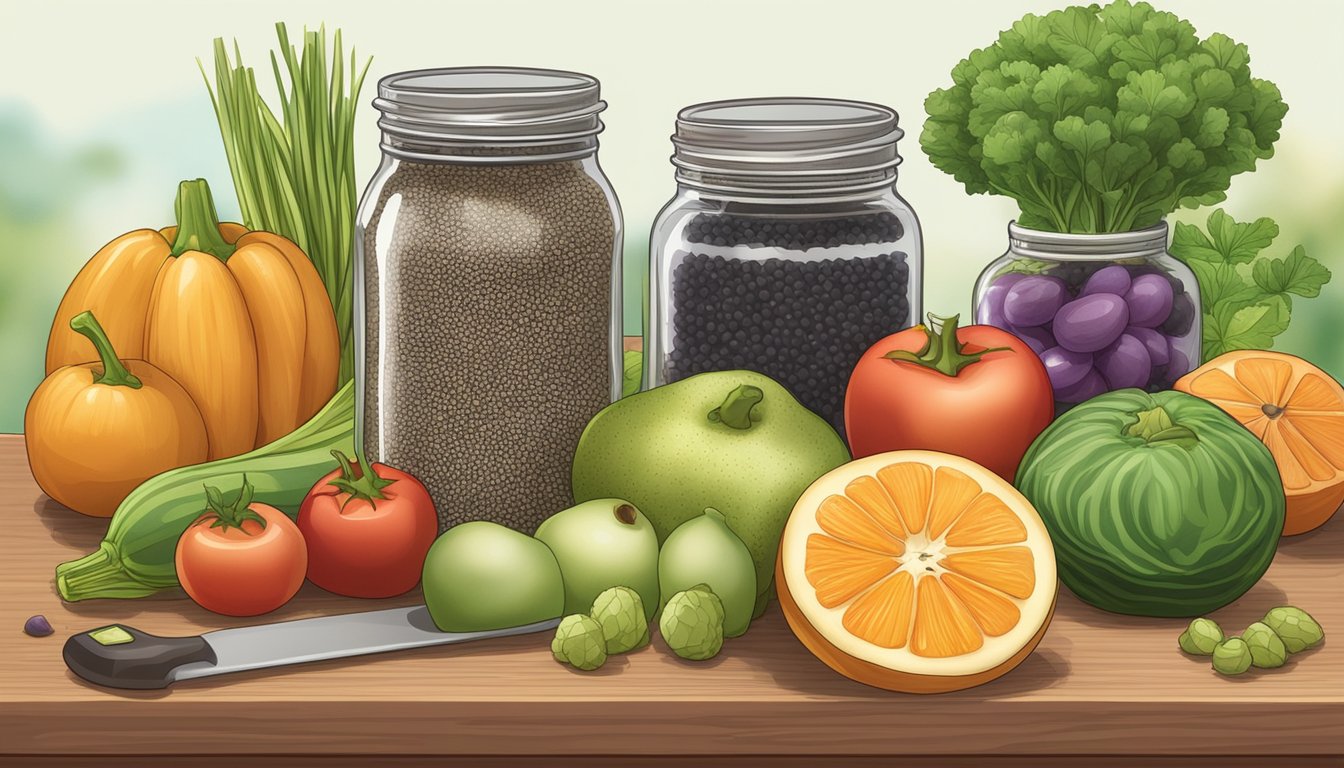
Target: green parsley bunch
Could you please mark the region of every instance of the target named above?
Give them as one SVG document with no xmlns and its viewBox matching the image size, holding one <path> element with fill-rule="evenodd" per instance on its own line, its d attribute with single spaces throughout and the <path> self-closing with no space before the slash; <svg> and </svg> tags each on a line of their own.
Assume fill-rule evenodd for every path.
<svg viewBox="0 0 1344 768">
<path fill-rule="evenodd" d="M 1271 157 L 1287 107 L 1274 83 L 1251 77 L 1247 48 L 1220 33 L 1201 40 L 1190 22 L 1146 4 L 1118 0 L 1106 6 L 1073 6 L 1041 16 L 1028 14 L 1001 33 L 994 44 L 974 51 L 952 70 L 953 86 L 933 91 L 924 102 L 928 117 L 919 141 L 934 165 L 963 183 L 969 193 L 997 193 L 1017 199 L 1022 212 L 1017 223 L 1030 228 L 1075 233 L 1124 232 L 1151 226 L 1179 207 L 1196 207 L 1223 201 L 1233 175 L 1254 169 L 1257 160 Z"/>
</svg>

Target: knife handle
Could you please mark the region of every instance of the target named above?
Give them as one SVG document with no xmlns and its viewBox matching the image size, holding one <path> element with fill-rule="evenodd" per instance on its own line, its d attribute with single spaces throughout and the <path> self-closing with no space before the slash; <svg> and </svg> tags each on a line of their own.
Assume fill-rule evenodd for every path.
<svg viewBox="0 0 1344 768">
<path fill-rule="evenodd" d="M 215 651 L 201 636 L 177 637 L 159 637 L 124 625 L 110 625 L 71 636 L 65 643 L 62 653 L 65 663 L 80 678 L 101 686 L 126 689 L 164 689 L 174 681 L 174 671 L 187 664 L 202 662 L 217 663 Z"/>
</svg>

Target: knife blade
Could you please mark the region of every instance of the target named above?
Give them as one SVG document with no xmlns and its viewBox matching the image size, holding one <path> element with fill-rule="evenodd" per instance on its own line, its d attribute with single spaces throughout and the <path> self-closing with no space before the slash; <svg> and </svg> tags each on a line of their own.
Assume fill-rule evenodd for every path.
<svg viewBox="0 0 1344 768">
<path fill-rule="evenodd" d="M 81 678 L 100 686 L 128 689 L 160 689 L 179 681 L 251 670 L 540 632 L 555 628 L 561 620 L 557 618 L 509 628 L 471 632 L 442 632 L 436 627 L 424 605 L 420 605 L 215 630 L 196 636 L 160 637 L 124 625 L 113 624 L 73 635 L 65 644 L 62 655 L 68 667 Z"/>
</svg>

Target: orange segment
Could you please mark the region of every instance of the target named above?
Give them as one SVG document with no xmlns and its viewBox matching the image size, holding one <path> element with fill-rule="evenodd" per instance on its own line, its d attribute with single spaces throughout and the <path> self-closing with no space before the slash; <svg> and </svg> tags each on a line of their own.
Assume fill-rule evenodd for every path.
<svg viewBox="0 0 1344 768">
<path fill-rule="evenodd" d="M 1280 462 L 1280 475 L 1285 488 L 1298 488 L 1308 486 L 1311 482 L 1328 480 L 1335 475 L 1336 469 L 1310 442 L 1306 440 L 1291 421 L 1281 420 L 1277 426 L 1277 434 L 1294 460 L 1290 462 Z M 1290 483 L 1285 471 L 1287 464 L 1296 464 L 1293 474 L 1305 475 L 1300 483 Z"/>
<path fill-rule="evenodd" d="M 924 530 L 933 486 L 933 473 L 931 468 L 924 464 L 909 462 L 890 465 L 877 471 L 876 476 L 896 504 L 901 516 L 905 530 L 915 532 Z"/>
<path fill-rule="evenodd" d="M 911 651 L 919 656 L 930 657 L 945 657 L 961 655 L 974 651 L 983 645 L 983 636 L 966 607 L 951 598 L 935 577 L 920 578 L 916 586 L 917 600 L 911 643 Z"/>
<path fill-rule="evenodd" d="M 1311 363 L 1288 354 L 1259 350 L 1227 352 L 1177 381 L 1173 388 L 1208 400 L 1220 407 L 1264 442 L 1273 456 L 1286 494 L 1285 537 L 1315 529 L 1335 514 L 1344 500 L 1344 387 Z"/>
<path fill-rule="evenodd" d="M 896 507 L 880 482 L 872 476 L 862 476 L 846 485 L 845 494 L 895 537 L 903 539 L 907 534 Z"/>
<path fill-rule="evenodd" d="M 1234 365 L 1235 376 L 1256 398 L 1254 402 L 1280 404 L 1284 402 L 1289 383 L 1293 375 L 1292 367 L 1286 361 L 1271 359 L 1250 358 L 1237 361 Z"/>
<path fill-rule="evenodd" d="M 1014 597 L 1025 599 L 1031 595 L 1035 587 L 1034 562 L 1032 551 L 1028 547 L 1014 546 L 1001 548 L 966 552 L 955 552 L 946 556 L 942 562 L 943 567 L 982 584 L 998 589 Z"/>
<path fill-rule="evenodd" d="M 978 584 L 953 573 L 946 573 L 941 576 L 942 582 L 968 609 L 985 634 L 995 637 L 1005 634 L 1020 621 L 1020 611 L 1012 601 Z"/>
<path fill-rule="evenodd" d="M 959 547 L 1001 545 L 1023 542 L 1027 537 L 1027 531 L 1020 519 L 1001 500 L 989 493 L 982 493 L 973 500 L 965 512 L 953 525 L 944 538 L 948 546 Z"/>
<path fill-rule="evenodd" d="M 1227 373 L 1221 370 L 1215 369 L 1203 374 L 1193 380 L 1193 384 L 1198 388 L 1200 397 L 1212 401 L 1219 401 L 1220 407 L 1224 403 L 1235 403 L 1251 405 L 1258 409 L 1260 402 L 1248 389 Z"/>
<path fill-rule="evenodd" d="M 841 540 L 864 548 L 891 555 L 900 555 L 905 551 L 901 541 L 892 537 L 889 533 L 845 496 L 833 495 L 824 500 L 817 514 L 818 523 L 824 531 Z"/>
<path fill-rule="evenodd" d="M 1339 411 L 1344 405 L 1332 387 L 1333 381 L 1327 383 L 1324 377 L 1311 373 L 1306 373 L 1287 399 L 1286 406 L 1291 409 Z"/>
<path fill-rule="evenodd" d="M 850 545 L 827 536 L 813 534 L 808 537 L 806 546 L 805 569 L 808 582 L 815 588 L 818 601 L 825 607 L 831 608 L 841 605 L 889 574 L 897 568 L 898 562 L 889 556 Z"/>
<path fill-rule="evenodd" d="M 900 571 L 854 601 L 844 612 L 843 627 L 856 636 L 882 648 L 900 648 L 906 645 L 910 629 L 914 600 L 913 579 L 909 573 Z"/>
<path fill-rule="evenodd" d="M 946 467 L 941 467 L 936 470 L 930 509 L 927 534 L 929 538 L 939 538 L 981 491 L 980 484 L 958 470 Z"/>
</svg>

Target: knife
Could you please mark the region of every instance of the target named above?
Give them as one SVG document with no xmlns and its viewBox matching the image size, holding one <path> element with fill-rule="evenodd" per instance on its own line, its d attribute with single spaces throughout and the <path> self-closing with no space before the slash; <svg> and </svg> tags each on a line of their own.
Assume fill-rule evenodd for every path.
<svg viewBox="0 0 1344 768">
<path fill-rule="evenodd" d="M 440 632 L 424 605 L 419 605 L 218 630 L 194 636 L 160 637 L 117 623 L 70 636 L 62 651 L 65 663 L 78 677 L 101 686 L 126 689 L 162 689 L 178 681 L 287 665 L 541 632 L 558 627 L 559 618 L 508 628 L 470 632 Z"/>
</svg>

